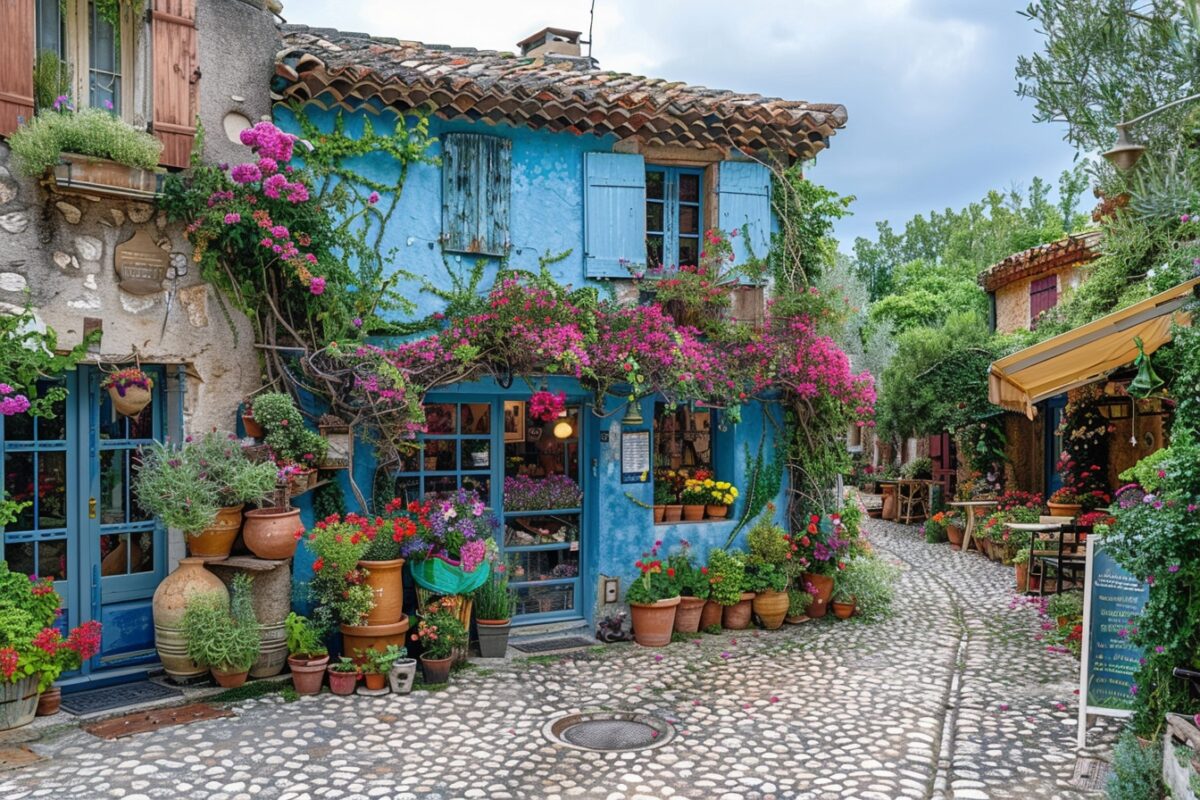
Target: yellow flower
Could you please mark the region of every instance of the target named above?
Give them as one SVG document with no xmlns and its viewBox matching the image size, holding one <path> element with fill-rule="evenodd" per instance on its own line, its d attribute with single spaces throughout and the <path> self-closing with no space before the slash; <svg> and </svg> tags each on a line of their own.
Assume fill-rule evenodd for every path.
<svg viewBox="0 0 1200 800">
<path fill-rule="evenodd" d="M 729 491 L 730 495 L 735 498 L 739 496 L 739 491 L 735 488 L 731 487 Z"/>
<path fill-rule="evenodd" d="M 704 486 L 710 488 L 714 486 L 714 481 L 711 480 L 713 479 L 706 479 L 704 482 Z"/>
</svg>

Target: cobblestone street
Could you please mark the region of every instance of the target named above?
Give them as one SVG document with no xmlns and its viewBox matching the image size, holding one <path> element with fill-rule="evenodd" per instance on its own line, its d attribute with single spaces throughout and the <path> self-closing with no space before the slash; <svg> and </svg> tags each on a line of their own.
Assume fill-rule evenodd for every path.
<svg viewBox="0 0 1200 800">
<path fill-rule="evenodd" d="M 238 704 L 235 716 L 108 742 L 72 728 L 32 747 L 51 760 L 0 776 L 0 797 L 240 800 L 247 798 L 611 798 L 1064 798 L 1084 796 L 1069 783 L 1074 770 L 1077 663 L 1071 656 L 1048 652 L 1035 638 L 1040 622 L 1031 607 L 1012 608 L 1012 569 L 922 541 L 917 529 L 872 520 L 866 528 L 875 547 L 904 567 L 892 620 L 874 626 L 825 619 L 773 632 L 727 632 L 655 651 L 625 644 L 603 647 L 569 658 L 535 658 L 458 673 L 448 690 L 378 698 L 318 696 L 287 703 L 275 695 Z M 663 747 L 639 753 L 585 753 L 550 744 L 541 733 L 547 719 L 556 713 L 589 707 L 642 711 L 667 718 L 680 734 Z M 1093 730 L 1090 743 L 1108 743 L 1117 727 L 1109 722 Z"/>
</svg>

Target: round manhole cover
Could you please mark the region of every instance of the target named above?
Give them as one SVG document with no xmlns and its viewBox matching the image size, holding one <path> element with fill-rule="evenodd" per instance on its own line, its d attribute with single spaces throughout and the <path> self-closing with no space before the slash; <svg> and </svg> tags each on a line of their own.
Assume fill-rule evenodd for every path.
<svg viewBox="0 0 1200 800">
<path fill-rule="evenodd" d="M 644 750 L 660 747 L 675 736 L 674 728 L 664 720 L 650 715 L 627 712 L 597 711 L 581 711 L 558 715 L 550 720 L 542 730 L 551 741 L 576 749 L 603 752 Z"/>
</svg>

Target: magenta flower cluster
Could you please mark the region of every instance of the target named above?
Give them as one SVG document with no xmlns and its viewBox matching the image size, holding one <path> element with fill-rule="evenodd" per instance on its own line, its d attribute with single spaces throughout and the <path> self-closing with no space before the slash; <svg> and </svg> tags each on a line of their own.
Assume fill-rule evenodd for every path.
<svg viewBox="0 0 1200 800">
<path fill-rule="evenodd" d="M 14 387 L 6 383 L 0 383 L 0 416 L 12 416 L 24 413 L 29 410 L 31 404 L 27 396 L 16 392 Z"/>
</svg>

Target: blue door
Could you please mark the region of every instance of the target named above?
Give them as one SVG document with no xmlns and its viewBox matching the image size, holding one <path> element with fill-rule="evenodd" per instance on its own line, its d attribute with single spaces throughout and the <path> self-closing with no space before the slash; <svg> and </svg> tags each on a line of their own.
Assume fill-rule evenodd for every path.
<svg viewBox="0 0 1200 800">
<path fill-rule="evenodd" d="M 139 465 L 137 448 L 162 437 L 166 409 L 165 374 L 161 367 L 142 367 L 155 378 L 154 401 L 133 420 L 117 414 L 106 392 L 100 390 L 101 373 L 93 367 L 81 367 L 62 379 L 67 396 L 57 405 L 55 419 L 35 419 L 23 416 L 3 418 L 0 445 L 4 485 L 11 497 L 32 503 L 3 533 L 4 557 L 13 571 L 53 576 L 64 603 L 63 627 L 94 619 L 103 623 L 101 652 L 65 683 L 84 683 L 144 672 L 144 666 L 156 661 L 151 605 L 154 590 L 166 573 L 166 531 L 138 507 L 129 484 Z"/>
<path fill-rule="evenodd" d="M 1063 448 L 1062 438 L 1059 431 L 1066 403 L 1066 394 L 1053 397 L 1046 401 L 1043 415 L 1045 427 L 1044 434 L 1044 450 L 1045 462 L 1044 466 L 1046 498 L 1063 486 L 1061 474 L 1056 469 L 1058 460 Z"/>
</svg>

